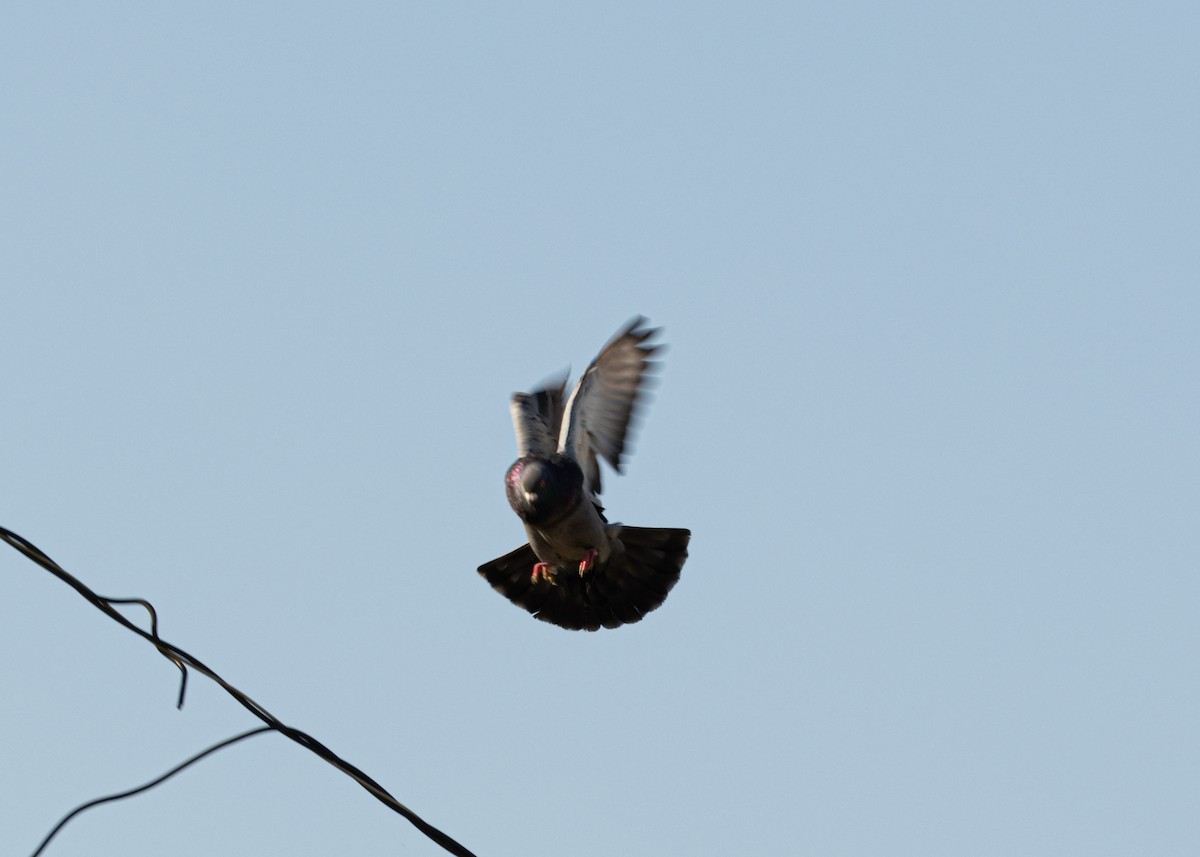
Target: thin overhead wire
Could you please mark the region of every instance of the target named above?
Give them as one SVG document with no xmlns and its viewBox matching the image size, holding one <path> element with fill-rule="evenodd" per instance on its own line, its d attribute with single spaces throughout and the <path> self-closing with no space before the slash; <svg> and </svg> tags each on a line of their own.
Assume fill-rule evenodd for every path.
<svg viewBox="0 0 1200 857">
<path fill-rule="evenodd" d="M 108 598 L 100 596 L 52 560 L 49 556 L 23 537 L 0 526 L 0 539 L 73 588 L 88 601 L 115 621 L 149 642 L 166 658 L 180 669 L 182 677 L 178 706 L 182 706 L 186 687 L 187 669 L 191 668 L 214 681 L 239 703 L 269 727 L 309 750 L 351 778 L 380 802 L 402 816 L 446 851 L 459 857 L 476 857 L 473 853 L 399 802 L 376 781 L 308 734 L 285 724 L 194 656 L 161 638 L 158 633 L 157 613 L 148 601 L 138 598 Z M 113 605 L 135 603 L 149 611 L 152 629 L 148 633 L 119 612 Z"/>
<path fill-rule="evenodd" d="M 156 786 L 198 761 L 215 752 L 233 744 L 262 733 L 274 731 L 271 726 L 262 726 L 239 734 L 209 747 L 179 764 L 164 774 L 147 783 L 132 789 L 93 800 L 80 805 L 67 813 L 47 835 L 33 853 L 32 857 L 39 857 L 56 834 L 75 816 L 92 807 L 133 796 Z"/>
</svg>

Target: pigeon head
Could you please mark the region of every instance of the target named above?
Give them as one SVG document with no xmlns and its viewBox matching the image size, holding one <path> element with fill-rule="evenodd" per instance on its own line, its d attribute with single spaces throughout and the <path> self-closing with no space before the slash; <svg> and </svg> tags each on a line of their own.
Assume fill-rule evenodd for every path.
<svg viewBox="0 0 1200 857">
<path fill-rule="evenodd" d="M 506 473 L 506 492 L 511 507 L 522 520 L 531 525 L 547 525 L 567 514 L 582 498 L 583 474 L 577 463 L 562 455 L 555 455 L 550 458 L 527 456 L 518 459 Z"/>
</svg>

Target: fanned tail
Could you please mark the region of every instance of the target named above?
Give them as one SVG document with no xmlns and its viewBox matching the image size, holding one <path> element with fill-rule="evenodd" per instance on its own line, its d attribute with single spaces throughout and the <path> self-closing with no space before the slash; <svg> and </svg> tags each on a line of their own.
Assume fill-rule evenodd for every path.
<svg viewBox="0 0 1200 857">
<path fill-rule="evenodd" d="M 479 572 L 498 592 L 539 619 L 568 629 L 592 631 L 636 622 L 661 605 L 678 580 L 687 555 L 690 531 L 683 529 L 622 527 L 608 562 L 580 576 L 575 568 L 559 568 L 555 583 L 544 580 L 531 582 L 532 567 L 538 560 L 530 546 L 526 545 L 479 567 Z"/>
</svg>

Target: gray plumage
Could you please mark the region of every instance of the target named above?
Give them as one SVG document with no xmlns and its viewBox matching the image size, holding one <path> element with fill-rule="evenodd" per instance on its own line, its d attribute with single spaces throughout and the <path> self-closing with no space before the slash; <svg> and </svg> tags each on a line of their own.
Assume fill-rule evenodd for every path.
<svg viewBox="0 0 1200 857">
<path fill-rule="evenodd" d="M 649 343 L 659 330 L 646 328 L 644 319 L 638 316 L 617 333 L 584 372 L 564 405 L 565 377 L 536 392 L 514 394 L 511 407 L 520 458 L 507 471 L 505 482 L 509 504 L 524 523 L 528 544 L 480 567 L 478 572 L 499 592 L 540 619 L 566 628 L 594 630 L 637 621 L 662 603 L 680 575 L 690 537 L 688 530 L 626 527 L 608 523 L 599 500 L 601 485 L 599 458 L 619 472 L 648 374 L 656 365 L 649 359 L 660 347 Z"/>
</svg>

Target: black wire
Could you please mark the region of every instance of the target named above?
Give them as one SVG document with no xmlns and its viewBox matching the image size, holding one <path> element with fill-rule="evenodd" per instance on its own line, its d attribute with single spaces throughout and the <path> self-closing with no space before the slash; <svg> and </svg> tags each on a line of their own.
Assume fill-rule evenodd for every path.
<svg viewBox="0 0 1200 857">
<path fill-rule="evenodd" d="M 147 600 L 139 598 L 126 598 L 120 599 L 96 596 L 102 601 L 108 604 L 120 604 L 135 603 L 144 607 L 150 615 L 151 623 L 151 635 L 158 643 L 157 624 L 157 614 L 153 606 Z M 187 670 L 180 659 L 167 656 L 181 670 L 181 681 L 179 694 L 177 700 L 177 709 L 182 709 L 185 697 L 188 677 Z"/>
<path fill-rule="evenodd" d="M 149 782 L 133 789 L 96 799 L 83 804 L 69 811 L 47 835 L 31 857 L 39 857 L 56 834 L 75 816 L 92 807 L 132 796 L 156 786 L 203 758 L 219 750 L 253 736 L 275 730 L 269 726 L 262 726 L 227 739 L 209 747 L 176 766 L 164 774 Z"/>
<path fill-rule="evenodd" d="M 161 654 L 182 670 L 186 682 L 186 668 L 190 667 L 213 680 L 240 704 L 268 726 L 309 750 L 348 776 L 383 804 L 402 816 L 443 849 L 457 857 L 476 857 L 473 853 L 399 802 L 376 781 L 308 734 L 286 725 L 259 704 L 230 684 L 197 658 L 158 636 L 156 612 L 144 599 L 104 599 L 52 560 L 49 556 L 23 537 L 0 526 L 0 538 L 22 554 L 72 587 L 91 603 L 115 621 L 152 643 Z M 136 625 L 113 607 L 112 603 L 140 603 L 151 614 L 151 631 L 147 632 Z M 184 685 L 180 693 L 180 706 L 182 702 Z"/>
</svg>

